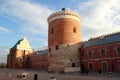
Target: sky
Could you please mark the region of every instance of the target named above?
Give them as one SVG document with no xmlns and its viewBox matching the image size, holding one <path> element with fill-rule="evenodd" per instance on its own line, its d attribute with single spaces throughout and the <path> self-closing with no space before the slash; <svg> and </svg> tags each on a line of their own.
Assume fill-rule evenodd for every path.
<svg viewBox="0 0 120 80">
<path fill-rule="evenodd" d="M 40 50 L 48 47 L 47 46 L 48 38 L 47 40 L 48 34 L 48 26 L 47 19 L 49 15 L 56 11 L 60 11 L 63 8 L 77 12 L 81 17 L 81 25 L 82 41 L 86 41 L 87 40 L 91 37 L 99 36 L 104 34 L 108 34 L 114 32 L 120 31 L 120 0 L 0 0 L 0 63 L 2 62 L 6 62 L 7 56 L 8 52 L 9 54 L 9 49 L 13 47 L 17 41 L 21 39 L 25 36 L 27 36 L 28 39 L 32 48 L 33 48 L 36 50 Z"/>
</svg>

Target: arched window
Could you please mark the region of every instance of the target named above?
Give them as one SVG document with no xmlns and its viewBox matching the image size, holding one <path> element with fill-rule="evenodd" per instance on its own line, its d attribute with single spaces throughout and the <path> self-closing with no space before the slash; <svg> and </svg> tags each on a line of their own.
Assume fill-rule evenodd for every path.
<svg viewBox="0 0 120 80">
<path fill-rule="evenodd" d="M 73 33 L 76 33 L 77 31 L 75 26 L 73 29 Z"/>
<path fill-rule="evenodd" d="M 75 63 L 72 63 L 72 67 L 75 67 Z"/>
</svg>

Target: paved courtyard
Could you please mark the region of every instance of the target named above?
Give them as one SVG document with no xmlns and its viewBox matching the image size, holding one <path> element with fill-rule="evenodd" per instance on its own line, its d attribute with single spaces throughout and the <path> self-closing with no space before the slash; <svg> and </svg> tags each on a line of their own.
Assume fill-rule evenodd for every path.
<svg viewBox="0 0 120 80">
<path fill-rule="evenodd" d="M 82 75 L 74 73 L 70 74 L 66 74 L 62 75 L 64 74 L 59 74 L 51 73 L 43 72 L 32 70 L 18 69 L 12 69 L 4 68 L 0 68 L 0 80 L 34 80 L 34 75 L 37 74 L 38 76 L 38 80 L 52 80 L 49 78 L 54 77 L 57 79 L 55 80 L 120 80 L 120 73 L 114 73 L 111 75 L 110 75 L 107 73 L 101 73 L 103 74 L 95 73 L 88 73 L 88 75 Z M 25 74 L 27 76 L 24 76 Z M 23 76 L 21 76 L 22 74 Z"/>
</svg>

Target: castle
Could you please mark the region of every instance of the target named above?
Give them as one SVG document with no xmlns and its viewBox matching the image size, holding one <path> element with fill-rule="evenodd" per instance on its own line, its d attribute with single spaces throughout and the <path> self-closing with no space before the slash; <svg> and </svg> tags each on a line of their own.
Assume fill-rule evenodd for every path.
<svg viewBox="0 0 120 80">
<path fill-rule="evenodd" d="M 7 64 L 8 68 L 30 68 L 40 70 L 51 71 L 56 72 L 67 72 L 86 71 L 113 71 L 117 72 L 120 71 L 120 32 L 115 33 L 107 35 L 100 36 L 95 38 L 90 38 L 88 41 L 82 42 L 81 37 L 82 39 L 80 28 L 80 22 L 81 20 L 79 15 L 75 12 L 67 10 L 64 8 L 60 11 L 56 12 L 52 14 L 48 17 L 48 50 L 46 50 L 34 52 L 30 46 L 28 41 L 26 37 L 25 37 L 17 42 L 14 47 L 11 48 L 10 53 L 11 54 L 8 54 Z"/>
</svg>

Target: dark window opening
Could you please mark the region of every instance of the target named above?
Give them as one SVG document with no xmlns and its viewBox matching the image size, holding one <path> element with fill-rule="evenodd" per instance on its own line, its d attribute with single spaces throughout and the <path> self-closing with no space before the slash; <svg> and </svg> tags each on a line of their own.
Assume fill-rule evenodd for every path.
<svg viewBox="0 0 120 80">
<path fill-rule="evenodd" d="M 54 34 L 54 29 L 52 27 L 51 34 Z"/>
<path fill-rule="evenodd" d="M 72 63 L 72 67 L 75 67 L 75 63 Z"/>
<path fill-rule="evenodd" d="M 58 44 L 57 46 L 56 44 L 56 50 L 60 49 L 59 48 Z"/>
<path fill-rule="evenodd" d="M 105 50 L 101 50 L 101 55 L 104 56 L 105 56 Z"/>
<path fill-rule="evenodd" d="M 74 34 L 75 33 L 77 32 L 76 27 L 73 28 L 73 29 Z"/>
<path fill-rule="evenodd" d="M 120 56 L 120 47 L 118 47 L 117 50 L 118 56 Z"/>
<path fill-rule="evenodd" d="M 84 64 L 81 64 L 81 71 L 85 71 L 85 67 Z"/>
<path fill-rule="evenodd" d="M 90 52 L 88 52 L 88 57 L 92 57 L 92 53 Z"/>
<path fill-rule="evenodd" d="M 89 69 L 92 70 L 93 68 L 92 63 L 89 63 Z"/>
<path fill-rule="evenodd" d="M 22 57 L 19 59 L 20 63 L 24 62 L 23 61 L 23 58 Z"/>
</svg>

